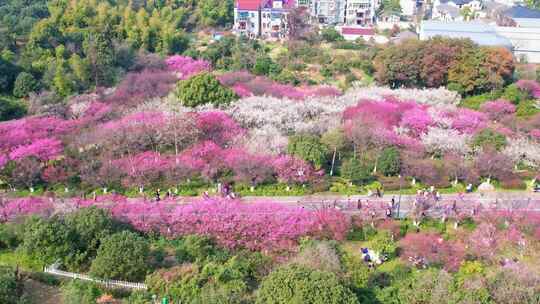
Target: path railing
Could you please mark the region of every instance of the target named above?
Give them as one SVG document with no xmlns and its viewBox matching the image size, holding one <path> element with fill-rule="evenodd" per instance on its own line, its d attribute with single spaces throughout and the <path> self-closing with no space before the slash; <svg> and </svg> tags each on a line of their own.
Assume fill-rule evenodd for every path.
<svg viewBox="0 0 540 304">
<path fill-rule="evenodd" d="M 146 290 L 147 288 L 146 284 L 114 280 L 109 280 L 99 279 L 93 278 L 87 275 L 83 274 L 68 272 L 57 269 L 58 265 L 56 263 L 49 266 L 45 267 L 44 272 L 47 273 L 58 276 L 86 281 L 93 282 L 104 286 L 107 288 L 122 288 L 142 290 Z"/>
</svg>

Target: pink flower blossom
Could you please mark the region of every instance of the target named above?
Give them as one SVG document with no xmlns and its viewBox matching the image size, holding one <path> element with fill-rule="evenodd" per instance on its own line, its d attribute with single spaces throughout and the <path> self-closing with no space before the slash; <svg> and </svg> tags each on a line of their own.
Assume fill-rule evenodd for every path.
<svg viewBox="0 0 540 304">
<path fill-rule="evenodd" d="M 209 62 L 200 59 L 196 60 L 190 57 L 177 55 L 175 55 L 166 59 L 166 63 L 169 69 L 173 71 L 177 74 L 180 79 L 186 79 L 194 75 L 198 74 L 202 72 L 211 70 L 211 66 Z"/>
<path fill-rule="evenodd" d="M 1 204 L 0 209 L 0 221 L 4 222 L 15 218 L 20 216 L 29 215 L 44 215 L 51 214 L 53 210 L 53 206 L 50 202 L 43 198 L 32 197 L 23 198 L 13 199 L 8 201 Z"/>
<path fill-rule="evenodd" d="M 498 121 L 508 115 L 515 113 L 516 109 L 515 105 L 514 105 L 508 101 L 502 99 L 498 99 L 500 100 L 490 101 L 485 103 L 481 106 L 480 110 L 488 115 L 489 119 Z"/>
<path fill-rule="evenodd" d="M 60 141 L 55 139 L 46 138 L 36 140 L 32 143 L 27 145 L 23 145 L 16 148 L 10 152 L 9 156 L 11 160 L 17 160 L 32 156 L 44 161 L 56 158 L 58 156 L 62 153 L 63 149 L 63 145 Z"/>
</svg>

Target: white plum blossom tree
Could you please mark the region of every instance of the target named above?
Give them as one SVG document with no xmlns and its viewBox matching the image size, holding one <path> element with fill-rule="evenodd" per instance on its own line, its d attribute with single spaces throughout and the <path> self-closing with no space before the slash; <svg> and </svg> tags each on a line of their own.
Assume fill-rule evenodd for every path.
<svg viewBox="0 0 540 304">
<path fill-rule="evenodd" d="M 471 136 L 467 134 L 463 134 L 454 129 L 446 129 L 438 127 L 429 127 L 427 133 L 422 135 L 421 138 L 427 152 L 433 154 L 437 154 L 454 153 L 460 155 L 465 155 L 471 152 L 470 144 Z"/>
<path fill-rule="evenodd" d="M 502 152 L 505 155 L 510 158 L 516 163 L 521 162 L 526 165 L 535 168 L 540 168 L 540 144 L 532 141 L 524 137 L 520 137 L 516 138 L 510 138 L 508 144 Z"/>
</svg>

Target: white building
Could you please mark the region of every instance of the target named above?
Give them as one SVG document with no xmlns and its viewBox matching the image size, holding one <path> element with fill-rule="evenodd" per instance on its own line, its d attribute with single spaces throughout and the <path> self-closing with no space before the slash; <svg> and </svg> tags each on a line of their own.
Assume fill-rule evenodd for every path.
<svg viewBox="0 0 540 304">
<path fill-rule="evenodd" d="M 286 38 L 288 30 L 287 25 L 287 15 L 289 11 L 295 4 L 294 0 L 237 0 L 235 4 L 234 16 L 235 20 L 233 30 L 236 34 L 241 35 L 251 38 L 278 39 L 282 39 Z"/>
<path fill-rule="evenodd" d="M 376 16 L 375 12 L 379 4 L 378 0 L 347 0 L 345 11 L 345 25 L 367 26 L 372 26 L 375 22 Z"/>
<path fill-rule="evenodd" d="M 532 27 L 520 26 L 516 27 L 500 26 L 476 22 L 451 22 L 429 21 L 424 21 L 420 26 L 419 36 L 422 41 L 437 36 L 442 36 L 452 38 L 468 38 L 480 45 L 493 46 L 501 46 L 510 49 L 518 60 L 525 61 L 531 63 L 540 63 L 540 27 Z"/>
<path fill-rule="evenodd" d="M 333 25 L 342 23 L 344 19 L 345 11 L 346 0 L 320 0 L 311 2 L 311 14 L 317 19 L 318 23 L 323 24 Z"/>
</svg>

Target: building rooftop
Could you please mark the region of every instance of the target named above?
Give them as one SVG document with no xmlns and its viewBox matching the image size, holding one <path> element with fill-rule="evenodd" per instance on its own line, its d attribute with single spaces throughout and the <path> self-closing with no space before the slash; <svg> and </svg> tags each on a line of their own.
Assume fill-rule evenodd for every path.
<svg viewBox="0 0 540 304">
<path fill-rule="evenodd" d="M 341 30 L 341 31 L 343 35 L 374 35 L 375 33 L 374 29 L 372 28 L 361 28 L 347 27 L 343 27 Z"/>
<path fill-rule="evenodd" d="M 488 46 L 502 46 L 512 48 L 510 40 L 497 34 L 494 27 L 488 24 L 477 22 L 452 22 L 430 21 L 423 21 L 420 28 L 421 32 L 421 37 L 425 39 L 437 36 L 440 36 L 452 38 L 468 38 L 479 45 Z"/>
<path fill-rule="evenodd" d="M 540 19 L 540 10 L 531 9 L 526 7 L 520 6 L 515 6 L 508 9 L 503 12 L 504 15 L 513 18 L 525 18 Z"/>
<path fill-rule="evenodd" d="M 444 12 L 450 15 L 451 17 L 456 18 L 460 16 L 459 8 L 456 7 L 448 4 L 441 4 L 436 7 L 439 12 Z"/>
<path fill-rule="evenodd" d="M 273 0 L 236 0 L 236 8 L 240 10 L 257 10 L 261 8 L 272 8 Z M 282 0 L 283 6 L 283 8 L 291 8 L 295 6 L 295 1 L 297 0 Z"/>
</svg>

